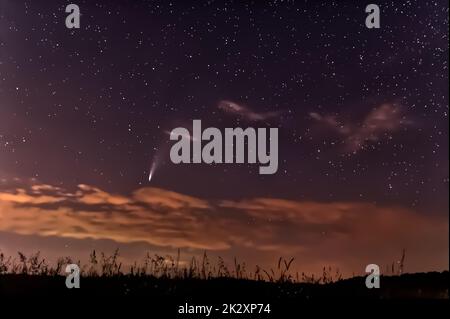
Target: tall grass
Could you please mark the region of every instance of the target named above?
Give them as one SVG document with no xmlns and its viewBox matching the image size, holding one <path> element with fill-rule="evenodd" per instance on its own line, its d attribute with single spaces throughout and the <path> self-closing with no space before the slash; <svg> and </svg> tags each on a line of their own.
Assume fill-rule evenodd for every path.
<svg viewBox="0 0 450 319">
<path fill-rule="evenodd" d="M 102 252 L 98 254 L 94 249 L 90 254 L 88 263 L 81 265 L 80 261 L 75 262 L 71 257 L 62 257 L 57 259 L 56 263 L 51 264 L 38 252 L 27 256 L 20 251 L 16 257 L 6 256 L 0 251 L 0 274 L 18 274 L 52 276 L 65 275 L 64 271 L 67 264 L 75 263 L 80 266 L 81 276 L 92 277 L 114 277 L 119 276 L 163 278 L 170 279 L 201 279 L 206 280 L 214 278 L 228 278 L 246 280 L 266 281 L 276 283 L 298 283 L 327 284 L 342 280 L 343 276 L 338 268 L 324 267 L 321 276 L 290 271 L 294 262 L 294 258 L 287 259 L 280 257 L 275 268 L 264 269 L 257 264 L 253 270 L 249 270 L 244 262 L 239 262 L 235 257 L 231 268 L 220 255 L 213 263 L 205 251 L 200 258 L 194 256 L 182 263 L 180 249 L 175 257 L 168 255 L 164 256 L 147 252 L 145 256 L 141 262 L 135 262 L 130 266 L 125 267 L 120 260 L 119 250 L 117 248 L 112 255 L 107 255 Z M 404 270 L 405 250 L 403 250 L 401 259 L 397 262 L 392 264 L 391 274 L 401 275 Z"/>
</svg>

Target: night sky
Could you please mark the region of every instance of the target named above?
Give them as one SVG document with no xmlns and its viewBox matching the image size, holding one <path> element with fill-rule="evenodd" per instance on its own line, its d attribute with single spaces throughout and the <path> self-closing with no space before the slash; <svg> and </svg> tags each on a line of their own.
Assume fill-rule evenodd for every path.
<svg viewBox="0 0 450 319">
<path fill-rule="evenodd" d="M 448 1 L 376 1 L 381 10 L 381 29 L 368 29 L 365 25 L 365 2 L 357 1 L 257 1 L 74 1 L 81 9 L 81 29 L 67 29 L 65 7 L 70 1 L 0 1 L 0 249 L 7 252 L 40 250 L 52 255 L 87 255 L 90 248 L 109 250 L 119 246 L 124 258 L 140 258 L 147 250 L 168 253 L 180 248 L 190 256 L 206 250 L 214 255 L 243 258 L 249 264 L 275 264 L 280 255 L 298 259 L 297 268 L 313 272 L 331 264 L 345 272 L 362 272 L 368 263 L 384 265 L 395 261 L 406 247 L 409 271 L 448 269 Z M 191 129 L 193 119 L 201 119 L 203 127 L 279 127 L 279 167 L 276 175 L 258 175 L 259 164 L 172 164 L 168 155 L 172 144 L 167 133 L 179 125 Z M 226 103 L 237 105 L 236 109 L 221 108 Z M 152 165 L 155 169 L 151 182 L 148 178 Z"/>
</svg>

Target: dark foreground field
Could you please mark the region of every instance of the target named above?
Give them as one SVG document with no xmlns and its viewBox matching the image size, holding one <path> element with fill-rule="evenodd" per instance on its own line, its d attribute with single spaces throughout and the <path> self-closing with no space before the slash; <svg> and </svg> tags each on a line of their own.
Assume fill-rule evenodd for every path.
<svg viewBox="0 0 450 319">
<path fill-rule="evenodd" d="M 242 302 L 247 301 L 278 300 L 287 301 L 318 300 L 323 298 L 373 300 L 398 299 L 448 299 L 449 271 L 405 274 L 404 269 L 405 251 L 399 262 L 392 264 L 390 275 L 380 276 L 380 288 L 367 289 L 363 275 L 343 280 L 339 270 L 333 272 L 331 268 L 323 268 L 323 275 L 317 276 L 290 272 L 294 259 L 287 260 L 280 257 L 276 267 L 266 270 L 256 266 L 255 271 L 249 271 L 244 263 L 240 263 L 235 259 L 231 268 L 219 256 L 217 262 L 212 262 L 205 252 L 201 258 L 192 257 L 183 267 L 180 262 L 180 250 L 176 257 L 147 254 L 142 263 L 135 262 L 127 271 L 120 261 L 118 249 L 112 255 L 98 254 L 95 250 L 90 253 L 89 263 L 82 265 L 78 262 L 80 273 L 80 288 L 66 288 L 65 265 L 72 264 L 73 260 L 69 257 L 59 258 L 56 264 L 51 265 L 37 253 L 27 256 L 19 252 L 18 257 L 6 256 L 0 251 L 0 296 L 53 296 L 57 297 L 94 296 L 133 296 L 157 299 L 165 299 L 170 298 L 180 300 L 194 299 L 201 300 L 234 300 Z"/>
<path fill-rule="evenodd" d="M 405 298 L 448 299 L 449 272 L 432 272 L 428 273 L 406 274 L 399 276 L 389 276 L 381 277 L 379 289 L 366 289 L 364 277 L 356 277 L 325 284 L 282 282 L 271 282 L 229 278 L 214 278 L 210 279 L 186 278 L 182 279 L 160 278 L 149 276 L 134 276 L 128 275 L 85 277 L 81 277 L 79 289 L 66 289 L 64 276 L 31 275 L 23 274 L 8 274 L 0 275 L 0 296 L 17 296 L 22 295 L 33 296 L 72 296 L 76 295 L 115 296 L 125 296 L 168 297 L 182 299 L 188 298 L 225 300 L 231 298 L 238 300 L 246 300 L 250 298 L 256 300 L 305 300 L 325 298 L 347 298 L 380 299 Z"/>
</svg>

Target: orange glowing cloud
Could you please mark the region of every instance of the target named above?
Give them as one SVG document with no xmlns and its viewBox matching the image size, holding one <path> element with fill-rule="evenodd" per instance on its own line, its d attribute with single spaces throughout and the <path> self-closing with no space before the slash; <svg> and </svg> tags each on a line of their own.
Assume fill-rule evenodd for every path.
<svg viewBox="0 0 450 319">
<path fill-rule="evenodd" d="M 64 238 L 89 239 L 106 239 L 129 244 L 141 242 L 160 247 L 168 247 L 215 251 L 221 253 L 245 254 L 255 260 L 267 258 L 272 260 L 281 254 L 301 259 L 303 269 L 316 269 L 325 265 L 354 269 L 365 263 L 390 263 L 402 248 L 407 248 L 411 253 L 411 270 L 448 269 L 448 218 L 442 216 L 421 214 L 407 208 L 394 206 L 378 206 L 372 203 L 356 202 L 333 202 L 327 203 L 308 201 L 304 202 L 272 198 L 257 198 L 239 201 L 224 200 L 220 201 L 210 201 L 158 188 L 140 188 L 128 196 L 108 193 L 96 187 L 81 184 L 73 194 L 49 186 L 35 185 L 27 189 L 23 188 L 0 192 L 0 231 L 24 235 L 53 236 Z"/>
</svg>

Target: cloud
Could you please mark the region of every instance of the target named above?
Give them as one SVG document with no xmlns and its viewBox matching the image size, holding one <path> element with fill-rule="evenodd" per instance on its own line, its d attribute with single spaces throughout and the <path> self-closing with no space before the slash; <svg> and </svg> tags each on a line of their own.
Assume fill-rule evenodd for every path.
<svg viewBox="0 0 450 319">
<path fill-rule="evenodd" d="M 43 188 L 43 184 L 40 188 L 35 186 L 32 188 L 33 192 L 28 194 L 25 189 L 17 188 L 14 192 L 8 193 L 0 193 L 0 202 L 4 201 L 5 202 L 17 203 L 30 204 L 43 204 L 56 203 L 64 200 L 64 197 L 54 196 L 49 196 L 41 194 L 39 190 Z"/>
<path fill-rule="evenodd" d="M 76 194 L 78 195 L 77 201 L 81 203 L 91 205 L 100 204 L 119 205 L 123 205 L 128 204 L 131 202 L 129 198 L 122 196 L 105 192 L 97 188 L 88 185 L 80 184 L 78 186 L 80 191 Z"/>
<path fill-rule="evenodd" d="M 0 232 L 81 240 L 94 239 L 110 240 L 123 244 L 144 243 L 163 249 L 172 248 L 214 251 L 222 255 L 248 256 L 250 262 L 265 264 L 269 259 L 272 263 L 280 254 L 301 260 L 301 270 L 318 271 L 321 267 L 330 265 L 349 271 L 360 268 L 369 263 L 390 264 L 404 247 L 413 255 L 409 259 L 409 271 L 417 271 L 448 268 L 448 217 L 429 214 L 421 214 L 404 207 L 394 206 L 383 206 L 362 202 L 333 202 L 297 201 L 274 198 L 252 198 L 244 200 L 218 200 L 210 201 L 158 188 L 148 187 L 139 189 L 127 196 L 112 194 L 93 186 L 81 185 L 72 193 L 40 185 L 0 192 Z M 38 195 L 32 193 L 37 189 L 45 189 L 47 193 Z M 47 194 L 51 189 L 55 195 Z"/>
<path fill-rule="evenodd" d="M 134 199 L 143 203 L 165 207 L 172 209 L 192 208 L 196 208 L 205 209 L 210 208 L 208 202 L 197 198 L 170 191 L 152 187 L 137 189 L 133 194 Z"/>
<path fill-rule="evenodd" d="M 339 120 L 336 116 L 330 115 L 325 115 L 323 116 L 315 112 L 309 113 L 310 117 L 325 127 L 330 129 L 343 137 L 344 139 L 345 150 L 351 152 L 356 152 L 362 149 L 371 142 L 375 142 L 386 136 L 386 134 L 396 132 L 402 127 L 406 125 L 412 124 L 412 121 L 408 120 L 402 112 L 401 107 L 397 104 L 386 103 L 375 108 L 367 114 L 359 125 L 351 123 L 345 123 Z"/>
<path fill-rule="evenodd" d="M 209 204 L 205 201 L 194 197 L 156 188 L 142 188 L 137 190 L 129 197 L 108 193 L 96 187 L 81 184 L 74 193 L 67 192 L 65 198 L 58 192 L 52 196 L 46 195 L 31 195 L 34 189 L 43 188 L 37 184 L 29 188 L 29 195 L 25 189 L 17 189 L 7 192 L 0 192 L 0 231 L 5 231 L 28 235 L 56 236 L 80 239 L 84 238 L 107 239 L 128 243 L 135 242 L 146 242 L 153 245 L 180 247 L 188 247 L 200 249 L 224 249 L 230 247 L 219 233 L 207 235 L 210 231 L 204 227 L 211 222 L 195 210 L 209 209 Z M 209 236 L 211 240 L 206 240 L 201 236 Z"/>
<path fill-rule="evenodd" d="M 236 115 L 246 120 L 251 121 L 265 121 L 270 119 L 277 118 L 280 114 L 280 112 L 256 112 L 245 106 L 231 101 L 225 100 L 221 100 L 218 104 L 218 108 L 227 113 Z"/>
</svg>

